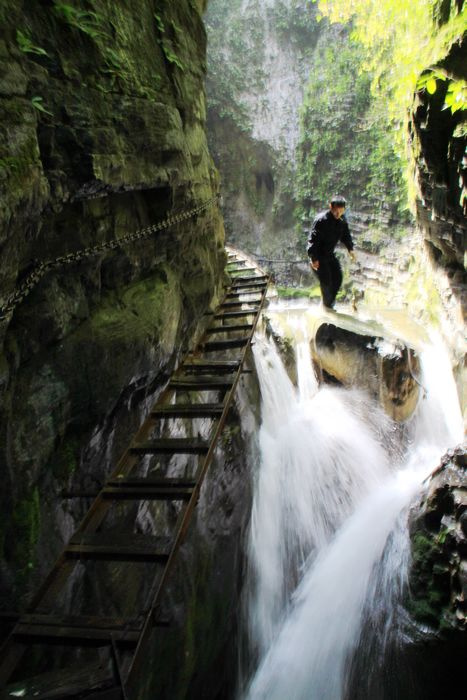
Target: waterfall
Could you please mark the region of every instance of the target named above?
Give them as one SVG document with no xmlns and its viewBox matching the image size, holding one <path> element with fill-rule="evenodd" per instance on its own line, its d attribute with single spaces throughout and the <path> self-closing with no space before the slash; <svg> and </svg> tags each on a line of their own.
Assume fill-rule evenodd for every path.
<svg viewBox="0 0 467 700">
<path fill-rule="evenodd" d="M 262 399 L 262 423 L 259 435 L 261 462 L 255 485 L 249 544 L 248 601 L 249 636 L 252 655 L 258 657 L 258 667 L 243 695 L 246 700 L 342 700 L 353 697 L 350 688 L 355 649 L 364 645 L 363 628 L 366 622 L 370 637 L 366 642 L 378 664 L 388 638 L 397 633 L 399 600 L 406 581 L 409 558 L 409 539 L 406 524 L 408 506 L 425 478 L 436 466 L 444 451 L 462 439 L 462 422 L 448 359 L 440 345 L 431 345 L 422 353 L 423 381 L 426 391 L 408 430 L 409 438 L 404 449 L 395 441 L 396 427 L 363 392 L 327 387 L 318 389 L 309 358 L 309 344 L 304 325 L 296 349 L 298 390 L 291 382 L 273 342 L 259 337 L 254 348 Z M 372 694 L 358 696 L 373 700 Z"/>
</svg>

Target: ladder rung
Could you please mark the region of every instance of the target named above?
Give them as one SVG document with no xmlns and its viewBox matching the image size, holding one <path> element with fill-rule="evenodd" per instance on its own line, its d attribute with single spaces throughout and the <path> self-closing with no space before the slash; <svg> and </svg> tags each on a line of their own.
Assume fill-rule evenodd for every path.
<svg viewBox="0 0 467 700">
<path fill-rule="evenodd" d="M 228 274 L 231 274 L 239 272 L 252 272 L 257 270 L 257 268 L 253 267 L 239 267 L 241 268 L 230 269 L 228 270 Z"/>
<path fill-rule="evenodd" d="M 153 418 L 158 418 L 207 417 L 216 417 L 221 415 L 224 409 L 224 404 L 174 404 L 176 405 L 162 406 L 157 408 L 150 412 Z"/>
<path fill-rule="evenodd" d="M 220 350 L 231 348 L 240 348 L 245 346 L 250 341 L 250 337 L 242 337 L 244 338 L 233 339 L 214 341 L 210 341 L 206 343 L 202 346 L 205 352 Z"/>
<path fill-rule="evenodd" d="M 76 615 L 63 615 L 32 613 L 19 614 L 18 624 L 22 624 L 43 625 L 56 627 L 77 628 L 82 629 L 88 627 L 94 629 L 113 631 L 120 631 L 124 629 L 134 632 L 141 632 L 143 621 L 137 618 L 127 618 L 86 615 L 74 616 Z"/>
<path fill-rule="evenodd" d="M 123 484 L 106 486 L 102 491 L 102 496 L 107 499 L 120 500 L 189 500 L 193 492 L 193 487 L 178 486 L 165 485 L 167 486 L 151 486 L 148 484 L 142 484 L 128 483 L 124 482 Z"/>
<path fill-rule="evenodd" d="M 240 324 L 238 325 L 233 325 L 215 326 L 210 328 L 205 331 L 209 334 L 224 333 L 238 331 L 245 331 L 253 329 L 253 324 Z"/>
<path fill-rule="evenodd" d="M 195 479 L 186 478 L 166 477 L 159 476 L 157 477 L 135 477 L 115 478 L 111 479 L 106 483 L 105 487 L 123 486 L 128 487 L 137 487 L 164 488 L 178 488 L 191 489 L 195 487 L 197 483 Z"/>
<path fill-rule="evenodd" d="M 67 546 L 65 551 L 67 558 L 110 561 L 145 562 L 165 563 L 169 555 L 169 550 L 167 538 L 159 538 L 145 535 L 102 533 L 98 533 L 94 535 L 77 535 Z M 161 540 L 166 550 L 161 552 Z"/>
<path fill-rule="evenodd" d="M 221 304 L 221 308 L 228 308 L 237 306 L 241 306 L 245 304 L 249 304 L 250 306 L 257 303 L 256 299 L 255 301 L 238 301 L 234 302 L 232 301 L 228 302 L 224 302 Z M 249 309 L 252 313 L 256 313 L 258 312 L 260 308 L 259 306 L 255 306 L 253 309 Z"/>
<path fill-rule="evenodd" d="M 254 289 L 256 290 L 248 291 L 234 291 L 228 292 L 227 296 L 225 297 L 229 299 L 231 298 L 244 296 L 259 295 L 263 293 L 263 289 Z M 257 302 L 260 300 L 258 299 L 254 300 L 253 301 Z M 244 302 L 247 303 L 249 302 Z"/>
<path fill-rule="evenodd" d="M 267 282 L 259 282 L 257 283 L 249 283 L 234 285 L 231 286 L 229 293 L 259 293 L 255 291 L 255 292 L 248 291 L 250 292 L 243 291 L 245 290 L 263 290 L 267 286 Z"/>
<path fill-rule="evenodd" d="M 137 444 L 130 447 L 130 451 L 135 454 L 143 454 L 156 453 L 173 454 L 177 453 L 184 454 L 198 454 L 206 453 L 209 448 L 209 443 L 203 440 L 190 438 L 178 438 L 180 439 L 155 440 Z"/>
<path fill-rule="evenodd" d="M 57 624 L 56 619 L 48 616 L 30 615 L 32 616 L 23 616 L 13 630 L 12 635 L 15 640 L 32 643 L 36 642 L 47 643 L 98 646 L 112 644 L 112 639 L 121 644 L 135 645 L 138 641 L 141 633 L 139 628 L 132 627 L 125 623 L 112 626 L 106 625 L 102 627 L 96 626 L 74 624 L 75 620 L 71 618 L 63 618 L 61 624 Z"/>
<path fill-rule="evenodd" d="M 268 277 L 264 275 L 259 275 L 257 276 L 253 276 L 237 277 L 233 279 L 232 287 L 242 286 L 248 283 L 267 283 Z M 237 284 L 237 282 L 241 282 L 243 284 Z"/>
<path fill-rule="evenodd" d="M 230 373 L 236 372 L 241 364 L 240 360 L 214 360 L 210 361 L 206 360 L 201 360 L 199 361 L 195 360 L 191 362 L 186 362 L 182 365 L 185 372 L 201 372 L 208 371 Z"/>
<path fill-rule="evenodd" d="M 253 315 L 257 313 L 257 310 L 242 310 L 240 311 L 236 311 L 220 313 L 214 315 L 214 319 L 233 318 L 237 318 L 249 315 Z"/>
<path fill-rule="evenodd" d="M 174 389 L 203 390 L 207 391 L 219 389 L 219 390 L 231 388 L 233 382 L 232 379 L 228 379 L 220 377 L 203 375 L 199 376 L 191 376 L 187 375 L 173 380 L 169 383 L 169 388 Z"/>
</svg>

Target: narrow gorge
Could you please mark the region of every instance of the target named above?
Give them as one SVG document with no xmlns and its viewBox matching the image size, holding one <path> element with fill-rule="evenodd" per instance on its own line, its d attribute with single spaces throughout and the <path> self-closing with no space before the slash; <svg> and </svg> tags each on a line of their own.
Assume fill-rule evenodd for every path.
<svg viewBox="0 0 467 700">
<path fill-rule="evenodd" d="M 0 0 L 0 477 L 0 685 L 3 697 L 123 700 L 434 700 L 451 688 L 461 695 L 467 629 L 467 536 L 465 312 L 467 303 L 466 9 L 462 0 L 357 0 L 141 0 L 137 4 L 121 0 Z M 318 278 L 310 268 L 306 245 L 316 216 L 335 194 L 345 195 L 357 262 L 336 251 L 345 273 L 335 309 L 322 308 Z"/>
</svg>

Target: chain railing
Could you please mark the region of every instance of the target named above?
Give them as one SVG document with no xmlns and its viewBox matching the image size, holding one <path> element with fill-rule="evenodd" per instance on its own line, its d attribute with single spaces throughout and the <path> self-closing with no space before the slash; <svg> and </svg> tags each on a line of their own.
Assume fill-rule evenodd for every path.
<svg viewBox="0 0 467 700">
<path fill-rule="evenodd" d="M 168 217 L 162 221 L 116 239 L 85 248 L 65 255 L 60 256 L 55 259 L 39 263 L 36 267 L 25 279 L 6 299 L 0 306 L 0 323 L 8 321 L 11 317 L 14 310 L 24 299 L 44 276 L 49 271 L 66 265 L 75 263 L 102 253 L 109 250 L 113 250 L 123 245 L 147 238 L 157 232 L 189 219 L 214 204 L 219 199 L 218 194 L 194 208 Z"/>
</svg>

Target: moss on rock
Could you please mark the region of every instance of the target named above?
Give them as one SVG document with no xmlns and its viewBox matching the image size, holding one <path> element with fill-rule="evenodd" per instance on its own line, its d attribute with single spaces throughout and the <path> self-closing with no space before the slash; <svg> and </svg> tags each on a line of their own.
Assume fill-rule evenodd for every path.
<svg viewBox="0 0 467 700">
<path fill-rule="evenodd" d="M 431 631 L 441 635 L 462 632 L 467 633 L 466 619 L 465 592 L 467 587 L 466 570 L 466 533 L 461 520 L 465 518 L 466 494 L 465 470 L 466 466 L 465 450 L 461 447 L 448 453 L 443 460 L 424 497 L 419 510 L 414 512 L 411 528 L 412 560 L 409 585 L 410 593 L 406 602 L 406 607 L 417 623 L 429 627 Z"/>
<path fill-rule="evenodd" d="M 74 0 L 69 3 L 28 3 L 6 0 L 0 5 L 5 17 L 0 44 L 0 243 L 1 248 L 0 301 L 17 288 L 37 263 L 127 235 L 211 198 L 218 191 L 219 180 L 208 150 L 204 129 L 206 115 L 204 85 L 206 39 L 201 14 L 203 2 L 143 0 L 136 6 L 124 0 Z M 11 323 L 0 326 L 2 349 L 0 435 L 0 478 L 5 479 L 5 525 L 9 539 L 19 482 L 25 491 L 40 490 L 41 524 L 58 535 L 47 542 L 29 537 L 27 527 L 18 535 L 25 548 L 40 547 L 41 574 L 55 557 L 62 538 L 69 535 L 71 508 L 57 504 L 57 495 L 67 480 L 79 479 L 80 469 L 97 470 L 101 479 L 129 437 L 126 433 L 138 418 L 137 402 L 161 388 L 181 352 L 190 342 L 207 308 L 220 296 L 225 262 L 223 224 L 216 205 L 188 221 L 159 232 L 144 240 L 50 271 L 15 310 Z M 113 439 L 96 466 L 89 458 L 91 434 L 111 434 Z M 0 572 L 12 597 L 8 568 L 17 566 L 16 554 Z M 137 395 L 130 402 L 128 394 L 137 388 Z M 127 419 L 127 407 L 133 411 L 133 419 Z"/>
</svg>

